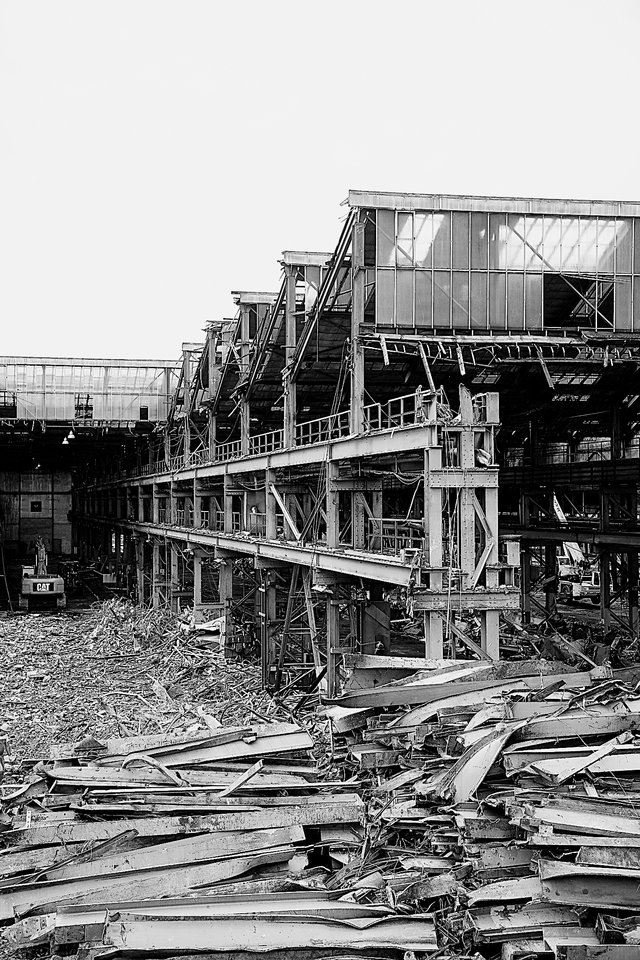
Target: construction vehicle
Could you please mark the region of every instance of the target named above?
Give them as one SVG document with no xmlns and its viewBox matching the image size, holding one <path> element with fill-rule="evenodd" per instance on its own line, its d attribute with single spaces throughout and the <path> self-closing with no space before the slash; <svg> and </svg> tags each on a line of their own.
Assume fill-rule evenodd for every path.
<svg viewBox="0 0 640 960">
<path fill-rule="evenodd" d="M 22 565 L 22 571 L 21 592 L 18 606 L 22 609 L 29 610 L 36 605 L 45 605 L 45 601 L 55 600 L 57 609 L 65 609 L 67 604 L 64 579 L 57 575 L 48 573 L 48 558 L 45 543 L 40 536 L 35 542 L 35 565 Z"/>
</svg>

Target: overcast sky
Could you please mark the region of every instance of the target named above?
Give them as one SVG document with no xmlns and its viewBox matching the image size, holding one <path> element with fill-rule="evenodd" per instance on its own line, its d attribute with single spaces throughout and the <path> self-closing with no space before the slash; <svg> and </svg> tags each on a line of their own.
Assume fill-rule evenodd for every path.
<svg viewBox="0 0 640 960">
<path fill-rule="evenodd" d="M 348 189 L 639 200 L 638 54 L 640 5 L 636 0 L 539 0 L 535 2 L 372 0 L 296 0 L 0 0 L 0 354 L 175 358 L 183 341 L 200 339 L 205 320 L 234 315 L 230 290 L 275 290 L 279 284 L 278 258 L 283 249 L 331 250 L 336 244 Z"/>
</svg>

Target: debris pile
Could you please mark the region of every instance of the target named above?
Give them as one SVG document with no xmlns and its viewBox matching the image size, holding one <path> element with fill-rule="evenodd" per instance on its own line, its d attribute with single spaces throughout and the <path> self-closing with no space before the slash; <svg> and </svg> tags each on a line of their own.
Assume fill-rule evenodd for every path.
<svg viewBox="0 0 640 960">
<path fill-rule="evenodd" d="M 167 734 L 101 740 L 91 737 L 53 747 L 47 760 L 36 765 L 30 780 L 4 797 L 5 820 L 0 857 L 0 920 L 11 923 L 4 936 L 18 948 L 49 946 L 55 952 L 73 953 L 82 947 L 84 957 L 98 955 L 104 950 L 141 954 L 206 953 L 229 957 L 244 952 L 287 950 L 308 957 L 311 944 L 320 954 L 388 950 L 400 958 L 403 951 L 436 951 L 435 925 L 431 916 L 399 914 L 388 902 L 375 903 L 379 883 L 339 874 L 330 852 L 334 844 L 360 847 L 366 807 L 350 782 L 323 780 L 309 754 L 313 738 L 298 724 L 273 723 L 225 727 L 186 736 Z"/>
<path fill-rule="evenodd" d="M 56 623 L 59 634 L 46 664 L 39 642 L 11 644 L 8 662 L 27 710 L 37 708 L 45 724 L 47 694 L 54 714 L 62 708 L 65 684 L 69 717 L 87 695 L 89 704 L 66 738 L 55 725 L 32 746 L 25 737 L 15 749 L 10 722 L 4 727 L 6 776 L 0 785 L 0 918 L 6 946 L 91 959 L 106 955 L 243 957 L 263 951 L 292 960 L 355 956 L 400 959 L 413 953 L 471 960 L 630 959 L 640 957 L 640 739 L 640 666 L 593 665 L 571 637 L 561 651 L 566 659 L 523 658 L 526 642 L 514 640 L 514 659 L 502 662 L 346 655 L 341 696 L 309 710 L 309 698 L 276 701 L 260 690 L 260 665 L 223 659 L 214 637 L 199 634 L 188 621 L 114 602 L 94 611 L 76 628 L 70 618 L 38 618 L 41 637 Z M 18 670 L 18 647 L 30 669 L 48 670 L 49 680 L 27 680 L 25 666 Z M 88 713 L 107 702 L 116 705 L 89 722 Z"/>
<path fill-rule="evenodd" d="M 114 599 L 76 614 L 45 616 L 38 614 L 0 619 L 0 646 L 4 654 L 0 678 L 0 740 L 6 736 L 17 772 L 20 761 L 30 757 L 46 756 L 49 746 L 59 741 L 81 739 L 89 730 L 98 738 L 196 730 L 204 726 L 203 713 L 223 723 L 264 722 L 288 717 L 261 688 L 260 663 L 225 658 L 215 637 L 194 628 L 188 617 L 134 606 L 126 600 Z"/>
<path fill-rule="evenodd" d="M 565 663 L 541 660 L 502 662 L 438 661 L 353 655 L 347 657 L 348 672 L 343 694 L 325 709 L 332 722 L 336 755 L 347 775 L 358 775 L 366 801 L 369 843 L 358 871 L 365 879 L 375 874 L 397 906 L 435 916 L 441 956 L 525 957 L 618 958 L 640 957 L 639 883 L 640 879 L 640 720 L 639 666 L 615 670 L 606 665 L 586 670 Z"/>
</svg>

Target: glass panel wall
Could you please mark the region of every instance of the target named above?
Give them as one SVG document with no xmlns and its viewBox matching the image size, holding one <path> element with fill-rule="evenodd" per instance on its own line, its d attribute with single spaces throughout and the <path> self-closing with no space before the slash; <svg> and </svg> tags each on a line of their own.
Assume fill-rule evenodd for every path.
<svg viewBox="0 0 640 960">
<path fill-rule="evenodd" d="M 376 323 L 383 327 L 447 330 L 463 333 L 468 330 L 567 331 L 583 328 L 640 332 L 640 226 L 632 219 L 605 217 L 579 217 L 459 211 L 376 211 Z M 606 289 L 612 296 L 605 311 L 598 308 L 599 291 Z"/>
</svg>

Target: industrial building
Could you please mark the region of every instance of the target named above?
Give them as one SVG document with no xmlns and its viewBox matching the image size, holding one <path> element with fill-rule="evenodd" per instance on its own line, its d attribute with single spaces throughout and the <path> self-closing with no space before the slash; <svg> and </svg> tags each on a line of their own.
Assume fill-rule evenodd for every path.
<svg viewBox="0 0 640 960">
<path fill-rule="evenodd" d="M 502 626 L 521 611 L 524 622 L 535 612 L 550 616 L 556 609 L 558 557 L 564 543 L 577 543 L 597 566 L 601 619 L 636 634 L 638 627 L 638 435 L 640 335 L 640 203 L 350 192 L 334 251 L 283 251 L 280 281 L 271 292 L 235 291 L 236 317 L 208 323 L 202 343 L 183 343 L 180 362 L 0 357 L 0 440 L 3 456 L 0 504 L 7 592 L 14 590 L 11 569 L 40 535 L 53 555 L 101 565 L 117 586 L 134 591 L 140 604 L 194 607 L 200 619 L 223 618 L 226 646 L 238 652 L 260 648 L 265 686 L 325 682 L 330 695 L 336 688 L 337 668 L 345 651 L 415 653 L 435 659 L 465 649 L 482 658 L 499 659 Z"/>
</svg>

